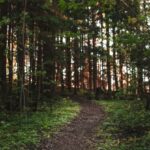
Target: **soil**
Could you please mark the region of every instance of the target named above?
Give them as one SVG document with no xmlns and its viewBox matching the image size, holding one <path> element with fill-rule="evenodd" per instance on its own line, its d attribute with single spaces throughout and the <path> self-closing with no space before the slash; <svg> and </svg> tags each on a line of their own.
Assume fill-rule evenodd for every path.
<svg viewBox="0 0 150 150">
<path fill-rule="evenodd" d="M 85 100 L 82 98 L 75 98 L 75 97 L 72 99 L 78 100 L 81 106 L 81 110 L 78 116 L 69 124 L 64 127 L 56 134 L 50 139 L 42 140 L 38 149 L 39 150 L 95 150 L 96 148 L 97 139 L 96 134 L 96 129 L 100 124 L 103 120 L 105 115 L 103 109 L 99 106 L 95 104 L 95 103 L 91 101 Z"/>
</svg>

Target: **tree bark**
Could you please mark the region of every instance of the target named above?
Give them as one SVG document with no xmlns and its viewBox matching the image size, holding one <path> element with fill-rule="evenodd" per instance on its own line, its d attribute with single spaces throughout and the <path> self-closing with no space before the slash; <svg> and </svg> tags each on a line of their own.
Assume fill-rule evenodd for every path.
<svg viewBox="0 0 150 150">
<path fill-rule="evenodd" d="M 111 83 L 112 85 L 111 80 L 111 70 L 110 55 L 110 40 L 109 25 L 109 20 L 106 15 L 106 30 L 107 44 L 106 43 L 107 49 L 107 75 L 108 89 L 108 95 L 111 95 L 111 89 L 112 91 L 111 87 Z"/>
<path fill-rule="evenodd" d="M 0 32 L 1 36 L 0 37 L 0 77 L 1 95 L 2 103 L 5 104 L 7 93 L 7 87 L 6 72 L 6 46 L 7 38 L 6 40 L 7 32 L 7 26 L 5 23 L 1 25 Z M 7 17 L 7 2 L 5 2 L 1 4 L 0 7 L 0 18 L 4 18 Z"/>
</svg>

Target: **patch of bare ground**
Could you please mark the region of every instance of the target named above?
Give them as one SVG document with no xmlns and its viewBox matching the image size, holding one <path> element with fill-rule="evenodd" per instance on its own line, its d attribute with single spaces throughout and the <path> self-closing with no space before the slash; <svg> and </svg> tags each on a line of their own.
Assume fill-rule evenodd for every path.
<svg viewBox="0 0 150 150">
<path fill-rule="evenodd" d="M 103 120 L 105 115 L 104 116 L 104 112 L 102 108 L 91 101 L 85 100 L 82 98 L 75 97 L 72 99 L 74 99 L 80 103 L 81 105 L 81 110 L 78 116 L 69 124 L 63 128 L 56 134 L 50 139 L 44 140 L 42 140 L 38 149 L 39 150 L 95 150 L 96 148 L 96 129 L 100 124 Z"/>
</svg>

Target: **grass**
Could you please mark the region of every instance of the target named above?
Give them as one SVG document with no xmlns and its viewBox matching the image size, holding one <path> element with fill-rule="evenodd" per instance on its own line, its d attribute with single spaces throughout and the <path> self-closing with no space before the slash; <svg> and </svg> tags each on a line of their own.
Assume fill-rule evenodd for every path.
<svg viewBox="0 0 150 150">
<path fill-rule="evenodd" d="M 125 101 L 113 100 L 109 100 L 105 101 L 98 101 L 97 103 L 103 106 L 107 114 L 106 120 L 105 120 L 103 124 L 98 130 L 97 137 L 99 137 L 98 150 L 150 150 L 150 113 L 149 111 L 145 111 L 143 103 L 139 101 L 129 101 L 123 100 Z"/>
<path fill-rule="evenodd" d="M 7 116 L 6 114 L 2 114 L 1 113 L 0 118 L 4 118 L 0 120 L 0 150 L 11 150 L 9 149 L 18 150 L 22 150 L 30 148 L 33 146 L 35 148 L 38 144 L 41 138 L 50 138 L 53 133 L 57 132 L 60 128 L 62 126 L 67 123 L 68 123 L 79 113 L 80 109 L 80 105 L 67 99 L 63 99 L 56 103 L 52 108 L 52 109 L 48 106 L 44 106 L 44 109 L 34 113 L 21 115 L 13 115 Z"/>
</svg>

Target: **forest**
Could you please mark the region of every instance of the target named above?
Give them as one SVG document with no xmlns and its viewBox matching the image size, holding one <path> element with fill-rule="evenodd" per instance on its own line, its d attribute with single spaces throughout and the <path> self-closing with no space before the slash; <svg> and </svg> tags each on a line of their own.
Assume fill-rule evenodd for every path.
<svg viewBox="0 0 150 150">
<path fill-rule="evenodd" d="M 150 0 L 0 0 L 0 150 L 8 150 L 12 149 L 17 150 L 150 150 Z"/>
</svg>

